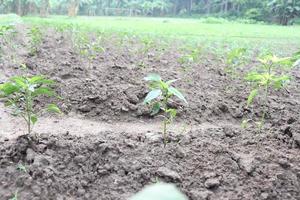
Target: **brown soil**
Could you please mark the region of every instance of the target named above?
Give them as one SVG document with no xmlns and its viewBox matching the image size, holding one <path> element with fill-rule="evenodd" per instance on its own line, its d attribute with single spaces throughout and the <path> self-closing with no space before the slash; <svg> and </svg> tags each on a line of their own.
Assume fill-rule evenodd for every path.
<svg viewBox="0 0 300 200">
<path fill-rule="evenodd" d="M 144 48 L 142 43 L 136 38 L 121 40 L 116 36 L 106 36 L 102 43 L 106 52 L 98 54 L 89 68 L 87 59 L 81 58 L 74 50 L 67 34 L 56 33 L 53 29 L 45 31 L 42 44 L 37 54 L 33 56 L 29 54 L 25 27 L 20 25 L 18 35 L 11 44 L 16 44 L 15 48 L 2 41 L 2 46 L 5 50 L 0 63 L 0 83 L 17 74 L 45 74 L 58 82 L 57 92 L 65 99 L 58 103 L 65 114 L 59 117 L 44 115 L 39 121 L 35 130 L 39 137 L 25 136 L 22 121 L 9 115 L 4 107 L 0 105 L 0 199 L 10 199 L 17 190 L 19 199 L 32 200 L 43 199 L 92 199 L 117 200 L 126 199 L 146 185 L 157 181 L 174 182 L 191 200 L 214 199 L 261 199 L 296 200 L 300 199 L 300 114 L 299 71 L 292 71 L 294 79 L 285 91 L 272 91 L 268 104 L 267 121 L 261 134 L 257 134 L 254 123 L 250 123 L 248 128 L 242 129 L 240 125 L 243 118 L 258 120 L 261 114 L 259 98 L 250 109 L 246 108 L 246 98 L 251 88 L 240 77 L 232 78 L 224 73 L 224 63 L 213 54 L 205 53 L 198 62 L 193 63 L 187 68 L 182 67 L 177 61 L 183 53 L 180 49 L 182 43 L 177 41 L 166 47 L 160 46 L 158 42 L 145 53 L 137 50 Z M 160 129 L 159 117 L 150 117 L 148 108 L 141 103 L 147 92 L 143 77 L 151 72 L 157 72 L 167 79 L 181 78 L 176 84 L 186 96 L 189 104 L 185 105 L 176 100 L 169 105 L 179 109 L 179 117 L 170 130 L 169 143 L 166 148 L 163 147 Z M 18 163 L 26 166 L 26 172 L 17 170 Z M 26 63 L 28 71 L 22 70 L 20 63 Z"/>
</svg>

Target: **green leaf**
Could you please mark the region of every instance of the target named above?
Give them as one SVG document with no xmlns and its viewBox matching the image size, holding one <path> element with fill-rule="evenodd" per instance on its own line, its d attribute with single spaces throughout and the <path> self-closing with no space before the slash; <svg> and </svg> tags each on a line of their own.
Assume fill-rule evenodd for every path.
<svg viewBox="0 0 300 200">
<path fill-rule="evenodd" d="M 4 105 L 5 107 L 9 107 L 15 105 L 15 102 L 9 100 L 5 102 Z"/>
<path fill-rule="evenodd" d="M 263 75 L 260 74 L 256 72 L 252 72 L 248 74 L 247 74 L 245 78 L 246 81 L 257 82 L 262 80 L 263 79 Z"/>
<path fill-rule="evenodd" d="M 157 114 L 160 110 L 161 107 L 159 102 L 157 102 L 153 105 L 151 114 L 152 116 Z"/>
<path fill-rule="evenodd" d="M 251 103 L 252 105 L 252 103 L 254 99 L 258 94 L 258 89 L 253 89 L 250 93 L 247 100 L 247 108 Z"/>
<path fill-rule="evenodd" d="M 172 79 L 174 80 L 170 80 L 165 83 L 168 85 L 170 85 L 178 80 L 179 79 Z"/>
<path fill-rule="evenodd" d="M 149 74 L 148 76 L 143 79 L 146 81 L 152 81 L 156 82 L 161 81 L 161 77 L 157 74 Z"/>
<path fill-rule="evenodd" d="M 187 200 L 187 198 L 172 184 L 161 183 L 157 183 L 157 184 L 145 187 L 142 191 L 139 192 L 131 198 L 128 200 Z"/>
<path fill-rule="evenodd" d="M 56 106 L 58 105 L 53 104 L 49 104 L 47 107 L 47 111 L 50 112 L 61 114 L 61 110 Z"/>
<path fill-rule="evenodd" d="M 177 89 L 173 87 L 169 87 L 168 90 L 168 92 L 176 96 L 187 104 L 188 103 L 182 93 L 177 90 Z"/>
<path fill-rule="evenodd" d="M 171 120 L 176 117 L 177 114 L 177 110 L 175 109 L 169 109 L 165 111 L 170 114 Z"/>
<path fill-rule="evenodd" d="M 26 82 L 27 82 L 25 78 L 21 77 L 14 77 L 10 79 L 13 81 L 14 81 L 16 85 L 22 88 L 27 88 L 28 86 Z"/>
<path fill-rule="evenodd" d="M 36 120 L 38 120 L 36 115 L 32 115 L 30 118 L 30 119 L 33 125 L 34 124 L 38 121 Z"/>
<path fill-rule="evenodd" d="M 145 104 L 150 102 L 154 99 L 158 97 L 162 94 L 162 91 L 160 89 L 156 89 L 151 91 L 150 91 L 145 98 L 144 103 Z"/>
<path fill-rule="evenodd" d="M 300 66 L 300 59 L 298 59 L 293 65 L 293 67 Z"/>
<path fill-rule="evenodd" d="M 274 87 L 276 88 L 274 89 L 281 89 L 289 80 L 290 82 L 290 77 L 288 76 L 281 76 L 279 77 L 273 78 L 272 82 Z"/>
<path fill-rule="evenodd" d="M 166 82 L 162 81 L 160 81 L 159 84 L 160 84 L 160 88 L 164 91 L 168 90 L 169 86 Z"/>
<path fill-rule="evenodd" d="M 14 84 L 10 83 L 4 83 L 0 88 L 0 90 L 5 94 L 3 95 L 7 96 L 19 91 L 20 89 L 19 87 Z"/>
<path fill-rule="evenodd" d="M 50 97 L 55 95 L 55 93 L 56 92 L 52 91 L 52 89 L 45 87 L 41 87 L 36 89 L 35 90 L 32 94 L 33 98 L 34 97 L 41 95 L 46 95 Z"/>
<path fill-rule="evenodd" d="M 33 76 L 33 77 L 29 79 L 29 83 L 34 84 L 46 84 L 50 85 L 56 83 L 52 80 L 50 80 L 43 77 L 45 76 Z"/>
</svg>

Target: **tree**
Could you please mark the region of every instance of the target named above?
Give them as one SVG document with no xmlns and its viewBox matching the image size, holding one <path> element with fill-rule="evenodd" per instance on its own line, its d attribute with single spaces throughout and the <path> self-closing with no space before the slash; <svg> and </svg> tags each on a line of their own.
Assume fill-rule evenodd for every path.
<svg viewBox="0 0 300 200">
<path fill-rule="evenodd" d="M 43 17 L 47 17 L 49 14 L 50 3 L 49 0 L 41 0 L 40 9 L 40 16 Z"/>
<path fill-rule="evenodd" d="M 68 10 L 68 16 L 73 17 L 75 17 L 77 15 L 80 3 L 80 0 L 71 0 L 69 1 Z"/>
<path fill-rule="evenodd" d="M 297 0 L 273 0 L 269 5 L 270 8 L 272 12 L 274 12 L 279 23 L 283 25 L 288 25 L 290 21 L 294 18 L 298 16 L 300 16 L 300 2 Z"/>
</svg>

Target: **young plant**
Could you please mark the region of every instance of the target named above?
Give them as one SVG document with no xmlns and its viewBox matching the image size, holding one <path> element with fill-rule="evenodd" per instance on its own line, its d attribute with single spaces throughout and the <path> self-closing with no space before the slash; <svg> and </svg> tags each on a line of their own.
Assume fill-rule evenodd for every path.
<svg viewBox="0 0 300 200">
<path fill-rule="evenodd" d="M 31 28 L 28 34 L 29 37 L 31 38 L 30 43 L 30 54 L 32 55 L 36 55 L 38 51 L 39 47 L 42 42 L 42 33 L 39 27 L 35 26 Z"/>
<path fill-rule="evenodd" d="M 182 65 L 184 71 L 187 71 L 188 70 L 186 65 L 189 65 L 193 63 L 198 61 L 202 51 L 203 50 L 199 47 L 195 48 L 191 48 L 187 51 L 189 51 L 189 53 L 186 53 L 179 58 L 178 59 L 177 61 Z"/>
<path fill-rule="evenodd" d="M 149 87 L 151 91 L 149 92 L 145 98 L 144 103 L 145 104 L 153 103 L 153 106 L 151 115 L 155 115 L 156 114 L 161 110 L 164 112 L 163 129 L 164 146 L 166 146 L 167 142 L 167 126 L 172 123 L 173 119 L 175 118 L 177 114 L 177 110 L 174 108 L 170 108 L 168 105 L 170 99 L 174 96 L 178 97 L 181 100 L 186 103 L 187 103 L 186 99 L 185 98 L 181 92 L 171 85 L 171 84 L 175 82 L 176 80 L 163 81 L 161 77 L 159 75 L 155 74 L 151 74 L 144 78 L 144 80 L 150 82 Z"/>
<path fill-rule="evenodd" d="M 80 32 L 78 32 L 75 37 L 74 42 L 75 48 L 78 53 L 81 57 L 82 58 L 87 58 L 88 60 L 88 68 L 91 68 L 92 61 L 96 58 L 97 54 L 100 53 L 105 52 L 105 50 L 101 45 L 102 38 L 100 37 L 99 37 L 94 41 L 90 41 L 90 40 L 87 34 Z"/>
<path fill-rule="evenodd" d="M 247 59 L 246 58 L 246 48 L 237 48 L 232 50 L 227 54 L 226 59 L 226 66 L 225 71 L 227 74 L 236 75 L 237 75 L 237 70 L 245 64 Z"/>
<path fill-rule="evenodd" d="M 1 42 L 0 49 L 0 58 L 3 56 L 1 55 L 5 53 L 5 51 L 3 47 L 10 48 L 11 51 L 14 52 L 15 52 L 15 48 L 14 44 L 12 40 L 16 37 L 17 33 L 15 26 L 11 25 L 0 25 L 0 44 Z"/>
<path fill-rule="evenodd" d="M 58 97 L 51 87 L 55 82 L 51 80 L 47 79 L 42 76 L 25 77 L 21 76 L 17 76 L 12 78 L 7 82 L 3 84 L 0 84 L 0 99 L 3 99 L 5 106 L 12 108 L 12 114 L 15 116 L 19 116 L 23 118 L 26 123 L 27 127 L 27 133 L 30 134 L 34 125 L 35 125 L 38 119 L 38 115 L 41 110 L 35 107 L 36 102 L 35 100 L 40 96 L 44 95 L 50 97 Z M 60 109 L 54 104 L 48 104 L 45 111 L 57 113 L 61 113 Z"/>
<path fill-rule="evenodd" d="M 17 189 L 13 195 L 13 197 L 8 200 L 18 200 L 18 192 Z"/>
<path fill-rule="evenodd" d="M 17 170 L 22 172 L 27 173 L 27 169 L 26 166 L 20 163 L 17 165 Z"/>
<path fill-rule="evenodd" d="M 154 49 L 155 43 L 150 37 L 143 37 L 141 40 L 141 41 L 143 45 L 143 49 L 142 47 L 141 51 L 143 54 L 147 54 L 153 47 Z"/>
<path fill-rule="evenodd" d="M 245 80 L 249 82 L 253 83 L 253 87 L 248 97 L 247 102 L 248 107 L 253 101 L 255 97 L 262 93 L 263 97 L 263 112 L 259 123 L 259 130 L 260 132 L 265 120 L 266 114 L 269 94 L 271 89 L 275 89 L 278 90 L 283 89 L 285 85 L 289 82 L 291 78 L 287 75 L 282 72 L 282 68 L 287 67 L 292 65 L 291 58 L 279 58 L 273 55 L 268 55 L 258 61 L 261 63 L 260 67 L 258 71 L 252 71 L 246 75 Z"/>
</svg>

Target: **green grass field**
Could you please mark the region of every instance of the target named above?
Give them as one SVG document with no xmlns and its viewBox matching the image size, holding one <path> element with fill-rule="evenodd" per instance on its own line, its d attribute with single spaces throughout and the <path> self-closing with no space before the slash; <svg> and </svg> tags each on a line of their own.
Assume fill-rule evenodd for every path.
<svg viewBox="0 0 300 200">
<path fill-rule="evenodd" d="M 53 25 L 67 23 L 77 24 L 80 27 L 91 32 L 95 30 L 99 31 L 119 33 L 125 33 L 131 35 L 148 35 L 156 37 L 183 39 L 189 42 L 199 42 L 203 44 L 210 45 L 213 43 L 218 46 L 229 44 L 235 46 L 241 46 L 259 48 L 264 48 L 281 52 L 297 49 L 300 45 L 300 26 L 289 26 L 287 27 L 275 25 L 253 24 L 244 24 L 233 22 L 226 22 L 217 23 L 195 19 L 161 18 L 124 17 L 86 17 L 82 16 L 74 18 L 70 18 L 66 16 L 52 16 L 48 18 L 30 17 L 22 17 L 23 21 L 27 23 L 49 25 Z"/>
</svg>

